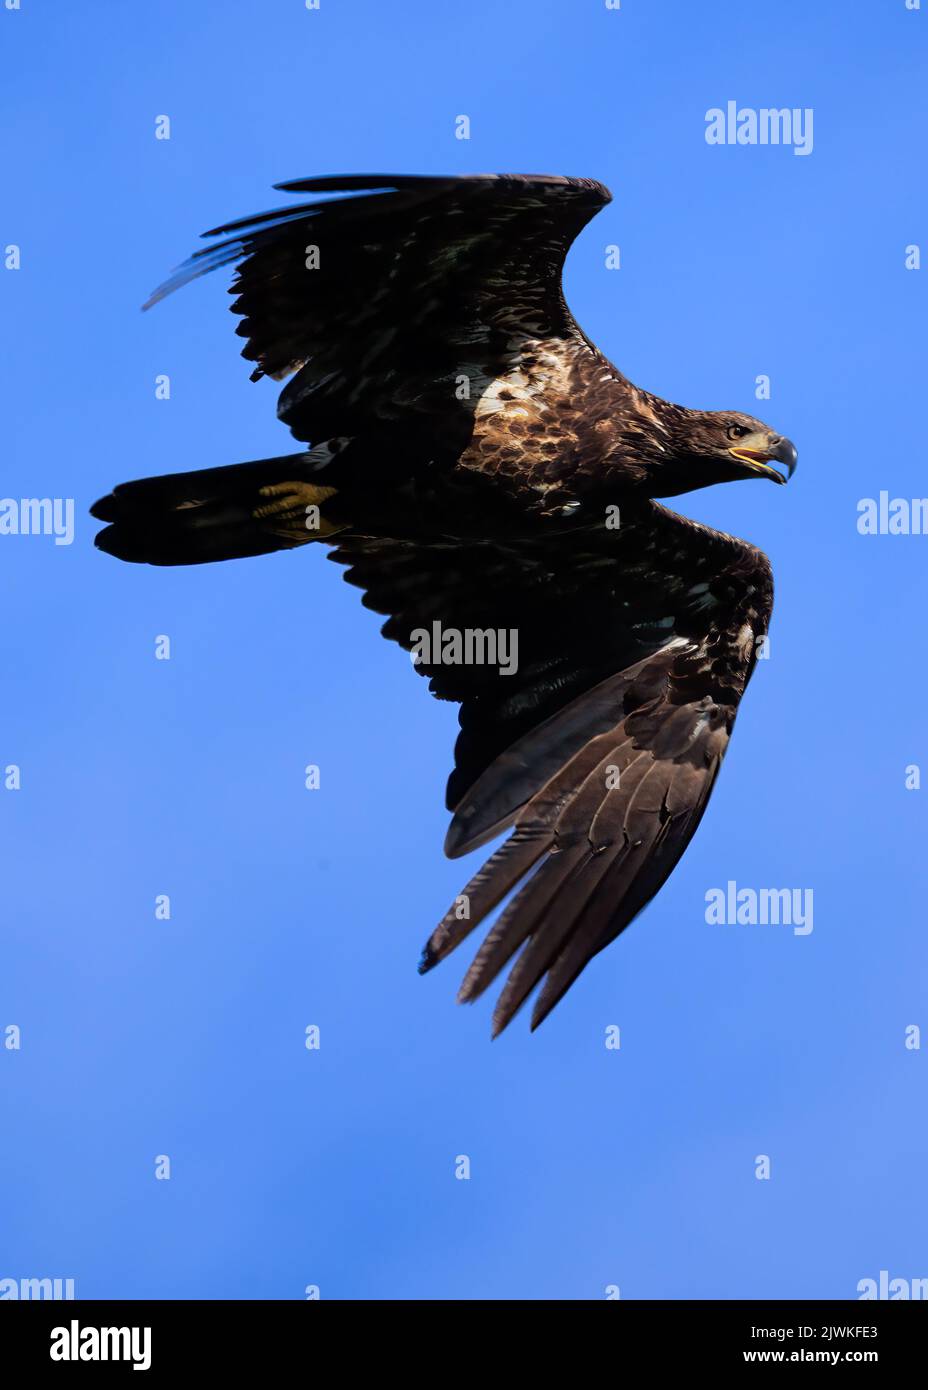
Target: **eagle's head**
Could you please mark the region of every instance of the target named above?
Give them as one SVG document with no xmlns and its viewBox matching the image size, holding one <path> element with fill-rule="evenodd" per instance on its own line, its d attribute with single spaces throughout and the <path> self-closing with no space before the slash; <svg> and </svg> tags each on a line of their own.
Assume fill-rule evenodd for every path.
<svg viewBox="0 0 928 1390">
<path fill-rule="evenodd" d="M 668 423 L 671 448 L 661 461 L 662 493 L 683 492 L 742 478 L 762 477 L 783 485 L 791 476 L 797 463 L 797 450 L 791 441 L 754 417 L 735 411 L 701 411 L 676 408 Z"/>
</svg>

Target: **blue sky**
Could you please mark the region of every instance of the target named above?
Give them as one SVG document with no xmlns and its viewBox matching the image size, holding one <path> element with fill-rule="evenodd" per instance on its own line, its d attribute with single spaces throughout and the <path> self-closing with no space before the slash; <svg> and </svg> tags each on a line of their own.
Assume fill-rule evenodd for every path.
<svg viewBox="0 0 928 1390">
<path fill-rule="evenodd" d="M 23 3 L 0 14 L 4 166 L 0 245 L 21 247 L 21 269 L 1 270 L 4 494 L 75 498 L 77 529 L 70 547 L 41 536 L 0 536 L 6 602 L 0 767 L 21 767 L 21 790 L 1 789 L 0 1029 L 20 1028 L 21 1048 L 0 1048 L 0 1278 L 74 1277 L 78 1297 L 299 1298 L 314 1284 L 325 1298 L 600 1298 L 615 1284 L 624 1298 L 853 1298 L 863 1277 L 928 1277 L 926 1049 L 905 1048 L 907 1026 L 928 1027 L 924 790 L 906 790 L 905 767 L 926 764 L 923 535 L 859 535 L 859 499 L 924 494 L 924 272 L 905 270 L 905 246 L 928 241 L 923 166 L 927 16 L 903 2 L 625 0 L 617 13 L 594 0 L 379 4 L 376 0 L 155 5 Z M 418 950 L 471 868 L 441 857 L 455 710 L 431 700 L 320 548 L 187 571 L 124 566 L 94 551 L 88 505 L 119 479 L 286 453 L 292 441 L 274 417 L 275 383 L 249 384 L 220 272 L 142 316 L 137 306 L 207 226 L 284 201 L 269 185 L 308 174 L 379 170 L 420 172 L 545 171 L 601 178 L 616 198 L 575 244 L 566 273 L 568 299 L 584 329 L 635 382 L 683 404 L 755 412 L 797 441 L 801 466 L 789 489 L 734 485 L 681 499 L 680 510 L 761 544 L 778 584 L 769 660 L 758 666 L 711 809 L 681 865 L 646 914 L 590 967 L 537 1035 L 523 1017 L 491 1045 L 488 1000 L 466 1011 L 453 1005 L 466 954 L 420 980 Z M 727 883 L 812 889 L 815 930 L 706 924 L 705 893 Z M 707 145 L 705 113 L 726 104 L 814 110 L 814 150 Z M 303 789 L 305 764 L 321 766 L 321 789 Z M 171 895 L 171 921 L 155 920 L 155 895 Z M 171 636 L 172 660 L 154 660 L 156 635 Z M 604 269 L 606 245 L 621 246 L 621 271 Z M 155 400 L 157 374 L 171 375 L 171 401 Z M 471 116 L 471 140 L 454 139 L 457 115 Z M 167 1154 L 172 1178 L 155 1180 L 155 1156 Z M 759 374 L 770 376 L 771 400 L 754 399 Z M 322 1030 L 318 1052 L 303 1046 L 308 1024 Z M 621 1050 L 604 1047 L 608 1026 L 621 1027 Z M 770 1180 L 755 1178 L 756 1156 L 770 1156 Z"/>
</svg>

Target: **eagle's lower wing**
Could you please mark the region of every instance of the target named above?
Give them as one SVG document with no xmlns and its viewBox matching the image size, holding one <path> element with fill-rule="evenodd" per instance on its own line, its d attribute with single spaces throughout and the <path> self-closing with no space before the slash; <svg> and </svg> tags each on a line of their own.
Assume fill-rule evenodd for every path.
<svg viewBox="0 0 928 1390">
<path fill-rule="evenodd" d="M 306 179 L 277 186 L 286 191 L 323 195 L 339 192 L 352 196 L 320 199 L 230 223 L 209 233 L 226 239 L 192 256 L 152 298 L 151 303 L 191 279 L 219 266 L 240 261 L 232 291 L 237 297 L 232 309 L 244 317 L 237 331 L 248 340 L 242 354 L 257 364 L 254 377 L 297 374 L 282 393 L 278 412 L 299 439 L 315 442 L 399 420 L 467 415 L 467 399 L 458 387 L 462 373 L 474 382 L 474 394 L 504 360 L 511 370 L 526 342 L 565 337 L 588 346 L 562 298 L 561 273 L 566 253 L 575 236 L 612 195 L 594 180 L 508 175 L 430 177 L 377 175 Z"/>
<path fill-rule="evenodd" d="M 772 582 L 767 558 L 745 543 L 709 530 L 648 501 L 614 532 L 599 528 L 509 543 L 430 543 L 357 537 L 344 540 L 332 558 L 351 566 L 346 578 L 366 589 L 366 605 L 390 616 L 383 633 L 411 650 L 420 631 L 440 636 L 476 630 L 517 633 L 517 670 L 508 675 L 487 664 L 444 664 L 432 649 L 420 668 L 439 697 L 462 701 L 461 728 L 448 798 L 454 814 L 445 849 L 452 857 L 476 847 L 510 825 L 514 832 L 474 877 L 432 935 L 423 957 L 424 970 L 441 960 L 512 892 L 518 890 L 490 931 L 465 978 L 460 998 L 475 1000 L 519 951 L 495 1010 L 494 1033 L 506 1026 L 533 988 L 546 976 L 531 1019 L 537 1027 L 582 969 L 652 898 L 676 864 L 704 812 L 772 606 Z M 500 654 L 513 662 L 511 641 Z"/>
</svg>

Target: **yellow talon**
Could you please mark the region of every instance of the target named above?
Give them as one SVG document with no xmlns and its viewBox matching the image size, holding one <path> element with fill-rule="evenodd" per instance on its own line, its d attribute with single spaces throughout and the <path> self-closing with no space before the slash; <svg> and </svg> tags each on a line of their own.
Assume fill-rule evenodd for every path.
<svg viewBox="0 0 928 1390">
<path fill-rule="evenodd" d="M 306 530 L 305 540 L 324 539 L 345 529 L 347 523 L 334 524 L 321 515 L 321 505 L 338 491 L 332 487 L 309 484 L 301 481 L 285 481 L 259 489 L 259 496 L 269 499 L 267 503 L 254 509 L 252 514 L 255 520 L 265 522 L 273 518 L 278 524 L 269 528 L 284 534 L 291 534 L 296 530 Z"/>
</svg>

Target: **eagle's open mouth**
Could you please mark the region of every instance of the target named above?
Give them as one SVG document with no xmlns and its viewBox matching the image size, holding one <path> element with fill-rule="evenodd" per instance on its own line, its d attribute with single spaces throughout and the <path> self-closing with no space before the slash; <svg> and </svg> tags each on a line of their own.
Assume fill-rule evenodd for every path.
<svg viewBox="0 0 928 1390">
<path fill-rule="evenodd" d="M 731 448 L 729 453 L 747 466 L 752 473 L 769 478 L 780 484 L 785 484 L 795 470 L 797 459 L 797 451 L 790 440 L 783 438 L 775 441 L 775 447 L 763 451 L 749 448 Z M 770 466 L 771 460 L 782 464 L 786 470 L 785 476 L 781 471 Z"/>
</svg>

